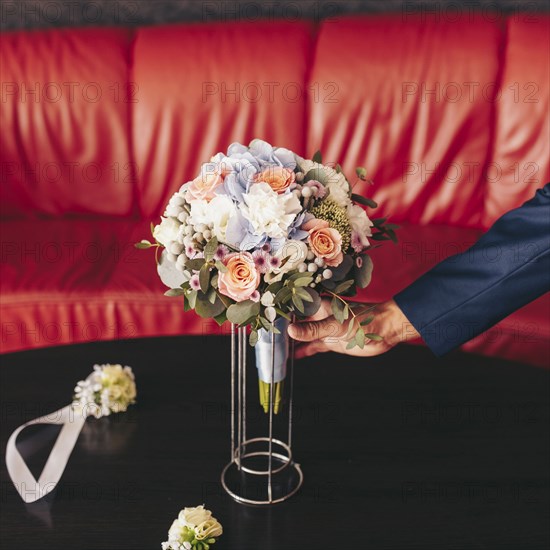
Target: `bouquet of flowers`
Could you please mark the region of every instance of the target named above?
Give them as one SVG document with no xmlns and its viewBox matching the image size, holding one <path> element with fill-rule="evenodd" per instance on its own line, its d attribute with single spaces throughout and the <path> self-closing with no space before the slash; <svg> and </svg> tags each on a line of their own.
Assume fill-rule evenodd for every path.
<svg viewBox="0 0 550 550">
<path fill-rule="evenodd" d="M 250 326 L 249 344 L 256 347 L 261 402 L 267 412 L 271 379 L 263 346 L 274 334 L 277 341 L 275 384 L 275 412 L 279 408 L 281 384 L 284 377 L 288 346 L 286 339 L 286 325 L 293 316 L 300 318 L 311 316 L 319 309 L 322 296 L 331 297 L 334 316 L 341 323 L 349 319 L 348 347 L 363 347 L 368 339 L 380 339 L 365 328 L 372 319 L 358 320 L 365 308 L 356 311 L 346 299 L 370 283 L 373 266 L 368 252 L 374 245 L 370 241 L 395 240 L 395 225 L 386 223 L 386 218 L 370 220 L 364 207 L 376 208 L 376 202 L 352 192 L 352 186 L 339 165 L 331 166 L 323 163 L 319 152 L 311 160 L 302 158 L 287 149 L 274 147 L 256 138 L 247 146 L 233 142 L 226 154 L 218 153 L 202 166 L 199 176 L 185 184 L 171 197 L 160 223 L 152 227 L 153 243 L 145 239 L 135 245 L 140 249 L 156 247 L 159 275 L 168 288 L 167 295 L 183 297 L 185 311 L 192 309 L 201 317 L 212 318 L 221 324 L 227 320 L 239 326 Z M 366 180 L 366 169 L 356 168 L 357 180 Z"/>
</svg>

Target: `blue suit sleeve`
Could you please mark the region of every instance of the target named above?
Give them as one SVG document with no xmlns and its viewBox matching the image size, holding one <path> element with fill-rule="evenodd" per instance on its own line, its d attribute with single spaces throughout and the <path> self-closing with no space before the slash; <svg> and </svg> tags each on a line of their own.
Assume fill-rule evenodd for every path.
<svg viewBox="0 0 550 550">
<path fill-rule="evenodd" d="M 395 301 L 432 351 L 437 355 L 443 355 L 486 330 L 514 311 L 539 297 L 550 290 L 550 183 L 536 192 L 534 198 L 499 218 L 489 230 L 467 251 L 444 260 L 394 297 Z"/>
</svg>

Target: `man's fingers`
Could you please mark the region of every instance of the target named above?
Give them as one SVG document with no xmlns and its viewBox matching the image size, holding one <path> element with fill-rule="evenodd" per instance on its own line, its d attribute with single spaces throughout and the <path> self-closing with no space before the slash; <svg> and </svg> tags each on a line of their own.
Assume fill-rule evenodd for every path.
<svg viewBox="0 0 550 550">
<path fill-rule="evenodd" d="M 289 327 L 288 331 L 290 336 L 297 341 L 309 342 L 325 338 L 338 337 L 342 335 L 345 331 L 344 327 L 336 321 L 332 316 L 328 318 L 320 321 L 311 321 L 292 324 Z"/>
<path fill-rule="evenodd" d="M 314 342 L 306 343 L 298 345 L 295 349 L 294 356 L 297 359 L 299 359 L 312 356 L 316 354 L 325 352 L 330 351 L 328 346 L 322 341 L 316 341 Z"/>
</svg>

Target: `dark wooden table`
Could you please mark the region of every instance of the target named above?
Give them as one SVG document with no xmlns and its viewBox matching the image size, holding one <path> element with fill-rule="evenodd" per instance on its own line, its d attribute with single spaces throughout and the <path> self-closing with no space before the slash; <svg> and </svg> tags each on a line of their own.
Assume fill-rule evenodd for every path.
<svg viewBox="0 0 550 550">
<path fill-rule="evenodd" d="M 180 508 L 204 503 L 224 525 L 225 533 L 216 546 L 217 550 L 310 550 L 339 548 L 378 549 L 547 549 L 550 543 L 549 522 L 549 372 L 523 365 L 456 353 L 440 361 L 422 347 L 402 347 L 370 361 L 327 354 L 302 361 L 296 367 L 296 412 L 294 453 L 306 476 L 303 488 L 292 500 L 267 509 L 237 505 L 221 489 L 218 476 L 229 456 L 229 405 L 228 340 L 223 337 L 188 337 L 88 344 L 4 355 L 1 368 L 1 431 L 2 455 L 10 433 L 21 423 L 69 404 L 75 382 L 89 374 L 93 363 L 118 362 L 135 368 L 140 402 L 128 413 L 100 420 L 88 419 L 57 491 L 36 504 L 24 505 L 11 484 L 2 460 L 0 548 L 28 550 L 123 550 L 158 549 Z M 30 465 L 38 473 L 55 436 L 55 428 L 25 433 L 19 439 L 43 437 L 45 446 Z"/>
</svg>

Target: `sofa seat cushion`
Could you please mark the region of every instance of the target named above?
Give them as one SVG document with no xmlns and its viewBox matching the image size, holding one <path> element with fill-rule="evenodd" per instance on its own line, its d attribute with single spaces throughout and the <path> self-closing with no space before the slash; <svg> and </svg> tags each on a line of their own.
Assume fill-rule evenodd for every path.
<svg viewBox="0 0 550 550">
<path fill-rule="evenodd" d="M 149 222 L 113 219 L 90 220 L 46 220 L 29 224 L 17 220 L 3 223 L 1 242 L 1 258 L 2 280 L 0 304 L 1 322 L 1 351 L 6 352 L 48 346 L 93 341 L 164 335 L 196 334 L 201 332 L 203 320 L 191 313 L 184 313 L 180 300 L 163 296 L 164 288 L 156 273 L 153 251 L 138 251 L 132 244 L 150 236 Z"/>
<path fill-rule="evenodd" d="M 0 304 L 1 323 L 1 351 L 6 352 L 46 346 L 103 340 L 186 334 L 228 333 L 228 326 L 218 327 L 215 322 L 199 318 L 192 312 L 183 313 L 182 300 L 163 296 L 165 290 L 156 273 L 153 250 L 139 251 L 134 248 L 134 243 L 150 235 L 149 221 L 123 221 L 115 218 L 96 220 L 43 220 L 30 224 L 18 220 L 3 223 L 1 246 L 2 283 Z M 411 224 L 401 226 L 399 245 L 388 243 L 372 251 L 374 274 L 372 284 L 358 295 L 361 301 L 381 301 L 391 297 L 439 261 L 472 245 L 479 235 L 479 231 L 446 226 L 420 226 Z M 542 365 L 548 364 L 550 335 L 550 300 L 548 294 L 514 313 L 487 332 L 465 345 L 466 350 Z"/>
</svg>

